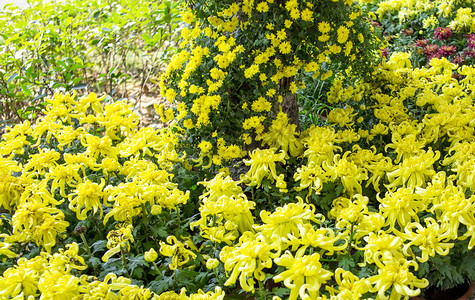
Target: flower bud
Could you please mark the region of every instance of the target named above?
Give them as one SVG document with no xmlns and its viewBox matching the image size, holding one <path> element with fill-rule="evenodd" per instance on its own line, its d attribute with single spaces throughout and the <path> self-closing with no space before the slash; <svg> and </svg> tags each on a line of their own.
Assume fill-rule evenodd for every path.
<svg viewBox="0 0 475 300">
<path fill-rule="evenodd" d="M 162 209 L 160 205 L 153 205 L 151 209 L 151 214 L 154 215 L 159 215 L 162 211 Z"/>
<path fill-rule="evenodd" d="M 147 262 L 154 262 L 158 257 L 158 255 L 156 251 L 152 248 L 149 251 L 145 252 L 144 257 Z"/>
<path fill-rule="evenodd" d="M 219 263 L 219 261 L 218 260 L 214 258 L 211 258 L 206 261 L 206 267 L 211 270 L 212 269 L 214 269 L 218 267 Z"/>
</svg>

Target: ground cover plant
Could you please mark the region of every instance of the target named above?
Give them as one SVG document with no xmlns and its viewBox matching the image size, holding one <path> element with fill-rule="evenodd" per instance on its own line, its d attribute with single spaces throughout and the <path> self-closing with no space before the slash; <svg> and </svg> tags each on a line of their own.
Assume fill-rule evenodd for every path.
<svg viewBox="0 0 475 300">
<path fill-rule="evenodd" d="M 11 4 L 4 7 L 0 14 L 0 121 L 11 123 L 21 120 L 32 119 L 42 110 L 45 96 L 53 97 L 54 91 L 105 92 L 117 99 L 130 95 L 127 91 L 136 85 L 139 92 L 137 99 L 149 88 L 151 82 L 156 81 L 162 69 L 176 49 L 178 36 L 176 32 L 180 25 L 179 9 L 183 3 L 179 1 L 89 1 L 76 0 L 54 2 L 32 1 L 28 7 L 20 9 Z"/>
<path fill-rule="evenodd" d="M 391 50 L 386 58 L 379 50 L 378 29 L 367 31 L 361 46 L 373 50 L 366 65 L 348 64 L 354 48 L 345 53 L 348 41 L 359 41 L 359 32 L 349 25 L 368 27 L 372 16 L 350 1 L 280 1 L 236 2 L 192 1 L 182 14 L 188 25 L 182 34 L 185 41 L 161 79 L 161 91 L 176 107 L 156 106 L 157 113 L 168 124 L 162 129 L 141 126 L 129 100 L 109 101 L 95 94 L 57 93 L 46 99 L 44 114 L 34 125 L 27 121 L 9 128 L 0 141 L 0 203 L 2 220 L 0 240 L 1 269 L 0 296 L 6 298 L 81 299 L 85 298 L 164 299 L 405 299 L 421 294 L 430 286 L 448 288 L 475 278 L 475 205 L 473 168 L 475 163 L 473 65 L 457 65 L 446 57 L 435 57 L 419 65 L 409 53 Z M 307 104 L 307 117 L 293 118 L 285 104 L 311 97 L 304 83 L 317 95 L 326 111 L 314 114 L 315 105 Z M 299 44 L 295 32 L 302 26 L 327 41 L 327 52 L 319 43 L 313 57 L 303 57 L 311 43 Z M 334 2 L 346 13 L 324 20 L 320 11 Z M 256 31 L 253 22 L 269 22 L 259 42 L 244 30 Z M 339 46 L 343 52 L 333 53 L 332 46 Z"/>
</svg>

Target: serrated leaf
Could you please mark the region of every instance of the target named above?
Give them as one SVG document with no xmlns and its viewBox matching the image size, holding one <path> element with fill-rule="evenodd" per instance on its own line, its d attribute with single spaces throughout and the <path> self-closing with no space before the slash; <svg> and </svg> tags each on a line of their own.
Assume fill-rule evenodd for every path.
<svg viewBox="0 0 475 300">
<path fill-rule="evenodd" d="M 280 288 L 274 289 L 272 292 L 274 296 L 277 296 L 281 298 L 284 298 L 290 294 L 290 290 L 288 288 L 282 287 Z"/>
<path fill-rule="evenodd" d="M 369 269 L 367 268 L 363 268 L 358 272 L 357 276 L 360 278 L 367 278 L 371 276 L 372 275 Z"/>
<path fill-rule="evenodd" d="M 137 256 L 130 258 L 129 261 L 128 265 L 131 270 L 135 270 L 133 269 L 139 267 L 143 266 L 147 266 L 148 264 L 145 260 L 143 255 L 137 255 Z"/>
<path fill-rule="evenodd" d="M 163 238 L 168 236 L 168 231 L 167 233 L 166 227 L 158 226 L 154 226 L 152 227 L 151 228 L 151 232 L 154 237 L 163 237 Z"/>
<path fill-rule="evenodd" d="M 419 265 L 418 274 L 421 276 L 419 277 L 424 277 L 428 274 L 430 270 L 429 263 L 427 262 L 423 263 L 419 263 Z"/>
<path fill-rule="evenodd" d="M 137 268 L 133 269 L 132 273 L 132 277 L 142 279 L 142 277 L 143 279 L 144 269 L 140 267 L 141 268 Z"/>
<path fill-rule="evenodd" d="M 91 245 L 92 249 L 93 249 L 92 253 L 94 253 L 105 250 L 107 246 L 107 241 L 105 240 L 100 240 L 98 241 L 97 241 Z"/>
<path fill-rule="evenodd" d="M 101 260 L 97 257 L 91 257 L 88 261 L 88 265 L 93 266 L 91 267 L 96 268 L 101 264 Z"/>
<path fill-rule="evenodd" d="M 158 294 L 160 294 L 165 291 L 169 290 L 173 285 L 174 280 L 170 277 L 165 277 L 165 278 L 153 281 L 148 285 L 148 288 L 152 291 Z"/>
<path fill-rule="evenodd" d="M 342 268 L 347 271 L 351 270 L 349 269 L 355 266 L 355 263 L 353 258 L 349 256 L 339 256 L 338 259 L 338 266 Z"/>
<path fill-rule="evenodd" d="M 200 274 L 199 272 L 195 278 L 196 282 L 200 284 L 201 285 L 207 282 L 208 280 L 209 282 L 208 278 L 210 275 L 209 273 L 205 272 L 200 272 Z"/>
</svg>

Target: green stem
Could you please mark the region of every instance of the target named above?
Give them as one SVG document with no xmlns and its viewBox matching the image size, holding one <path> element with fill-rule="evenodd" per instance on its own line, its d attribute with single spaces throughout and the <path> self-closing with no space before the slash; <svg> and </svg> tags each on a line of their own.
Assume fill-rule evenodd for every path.
<svg viewBox="0 0 475 300">
<path fill-rule="evenodd" d="M 177 216 L 178 228 L 181 229 L 181 219 L 180 212 L 180 208 L 177 207 L 176 209 L 177 213 Z"/>
<path fill-rule="evenodd" d="M 270 195 L 269 188 L 266 192 L 267 200 L 268 198 L 268 203 L 271 208 L 272 205 L 272 199 Z"/>
<path fill-rule="evenodd" d="M 349 242 L 347 248 L 347 254 L 350 256 L 351 255 L 350 252 L 351 245 L 353 237 L 354 224 L 351 224 L 350 233 L 350 237 Z"/>
<path fill-rule="evenodd" d="M 160 271 L 155 261 L 153 262 L 152 263 L 154 267 L 157 271 L 157 274 L 158 272 L 160 278 L 163 278 L 163 275 Z"/>
<path fill-rule="evenodd" d="M 262 281 L 258 280 L 259 288 L 260 299 L 263 300 L 267 299 L 266 298 L 264 286 Z"/>
<path fill-rule="evenodd" d="M 80 233 L 80 236 L 83 242 L 83 244 L 88 256 L 91 257 L 92 257 L 92 255 L 90 251 L 90 248 L 85 237 L 83 233 Z"/>
<path fill-rule="evenodd" d="M 129 278 L 130 276 L 130 275 L 127 268 L 127 264 L 125 252 L 123 247 L 121 247 L 121 258 L 123 267 L 127 274 Z"/>
</svg>

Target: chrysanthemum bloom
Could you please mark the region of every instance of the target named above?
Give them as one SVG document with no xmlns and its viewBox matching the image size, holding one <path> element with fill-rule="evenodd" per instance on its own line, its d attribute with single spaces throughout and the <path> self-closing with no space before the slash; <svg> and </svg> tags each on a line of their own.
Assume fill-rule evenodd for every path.
<svg viewBox="0 0 475 300">
<path fill-rule="evenodd" d="M 311 223 L 298 224 L 299 233 L 298 235 L 288 234 L 285 242 L 290 246 L 292 251 L 296 251 L 298 248 L 300 252 L 309 247 L 316 249 L 321 249 L 319 254 L 324 254 L 333 255 L 335 251 L 342 251 L 346 249 L 348 245 L 349 235 L 349 231 L 341 232 L 336 235 L 333 229 L 323 227 L 315 229 Z M 321 222 L 325 221 L 324 220 L 323 216 L 321 216 Z"/>
<path fill-rule="evenodd" d="M 323 268 L 320 262 L 320 254 L 316 253 L 309 255 L 304 255 L 305 251 L 298 251 L 295 257 L 288 250 L 281 257 L 273 259 L 276 264 L 287 268 L 287 270 L 273 277 L 274 281 L 277 282 L 284 281 L 284 285 L 291 290 L 289 300 L 296 300 L 299 295 L 303 299 L 316 299 L 319 295 L 319 291 L 322 285 L 324 284 L 332 277 L 333 273 Z"/>
<path fill-rule="evenodd" d="M 314 191 L 318 194 L 323 187 L 323 183 L 328 181 L 329 174 L 322 168 L 311 161 L 307 164 L 309 165 L 304 165 L 297 169 L 297 170 L 294 174 L 294 181 L 300 181 L 300 186 L 295 188 L 296 191 L 300 191 L 304 189 L 308 189 L 308 193 L 307 198 L 311 195 L 312 191 Z"/>
<path fill-rule="evenodd" d="M 344 191 L 351 195 L 355 193 L 361 194 L 362 190 L 361 183 L 364 180 L 368 179 L 367 170 L 358 166 L 347 158 L 351 152 L 347 151 L 341 158 L 340 154 L 335 155 L 333 159 L 333 163 L 325 162 L 323 164 L 323 168 L 330 176 L 333 181 L 339 179 L 343 185 Z"/>
<path fill-rule="evenodd" d="M 259 226 L 254 226 L 254 228 L 263 234 L 269 242 L 273 244 L 275 247 L 281 247 L 281 245 L 288 236 L 292 235 L 296 237 L 300 237 L 299 225 L 308 224 L 311 220 L 316 221 L 315 216 L 315 207 L 312 205 L 304 204 L 303 199 L 298 196 L 298 202 L 287 204 L 282 207 L 277 207 L 276 211 L 272 213 L 263 210 L 260 212 L 260 216 L 264 224 Z"/>
<path fill-rule="evenodd" d="M 402 236 L 408 241 L 403 248 L 405 255 L 409 256 L 411 255 L 421 262 L 426 262 L 431 257 L 435 256 L 436 253 L 442 256 L 448 255 L 450 250 L 454 245 L 454 243 L 442 242 L 446 239 L 444 230 L 434 218 L 427 218 L 423 221 L 425 222 L 425 227 L 418 222 L 413 222 L 407 225 L 404 229 L 404 233 L 398 235 Z M 421 250 L 421 257 L 415 257 L 410 247 L 413 245 Z"/>
<path fill-rule="evenodd" d="M 304 157 L 307 157 L 309 162 L 314 162 L 317 166 L 322 166 L 323 162 L 328 161 L 332 161 L 334 157 L 334 153 L 339 150 L 342 151 L 341 147 L 335 145 L 337 142 L 337 135 L 332 127 L 317 127 L 312 125 L 308 130 L 304 132 L 305 136 L 301 141 L 307 148 L 304 152 Z"/>
<path fill-rule="evenodd" d="M 413 297 L 420 294 L 420 288 L 424 288 L 428 286 L 429 283 L 427 279 L 419 279 L 408 269 L 413 266 L 416 271 L 419 265 L 414 261 L 408 261 L 402 258 L 400 259 L 393 258 L 392 260 L 385 259 L 382 263 L 380 259 L 375 260 L 376 264 L 378 267 L 378 274 L 370 277 L 368 280 L 373 286 L 370 292 L 377 292 L 378 294 L 377 298 L 382 300 L 393 299 L 398 300 L 405 296 Z M 392 288 L 390 297 L 385 295 L 386 291 Z"/>
<path fill-rule="evenodd" d="M 452 29 L 449 27 L 437 27 L 434 33 L 435 38 L 442 41 L 446 40 L 452 36 Z"/>
<path fill-rule="evenodd" d="M 239 276 L 239 282 L 242 289 L 249 292 L 255 292 L 255 279 L 261 281 L 265 279 L 265 275 L 264 268 L 271 268 L 273 264 L 272 259 L 278 256 L 272 252 L 272 248 L 266 241 L 265 237 L 262 235 L 256 235 L 250 232 L 246 232 L 240 237 L 239 244 L 233 247 L 225 246 L 220 253 L 220 259 L 224 264 L 226 272 L 233 271 L 224 285 L 229 285 L 234 284 Z"/>
<path fill-rule="evenodd" d="M 128 225 L 127 227 L 122 227 L 117 230 L 113 230 L 108 233 L 107 238 L 108 239 L 107 244 L 108 251 L 103 255 L 102 260 L 106 262 L 114 255 L 123 251 L 130 251 L 130 244 L 135 241 L 132 233 L 133 229 L 132 225 Z"/>
<path fill-rule="evenodd" d="M 192 251 L 197 251 L 197 249 L 193 243 L 190 238 L 184 238 L 184 241 L 178 241 L 175 236 L 168 236 L 166 240 L 167 244 L 160 240 L 160 253 L 165 256 L 172 258 L 172 262 L 169 266 L 170 270 L 174 270 L 190 261 L 190 259 L 194 259 L 198 256 Z"/>
<path fill-rule="evenodd" d="M 440 47 L 439 52 L 442 57 L 447 57 L 452 56 L 456 54 L 456 50 L 455 46 L 447 45 L 445 45 Z"/>
<path fill-rule="evenodd" d="M 353 202 L 349 199 L 344 197 L 340 197 L 334 200 L 333 199 L 332 208 L 328 214 L 328 218 L 335 219 L 337 220 L 336 226 L 339 228 L 348 228 L 355 224 L 358 224 L 365 216 L 368 212 L 368 197 L 363 196 L 360 194 L 355 194 L 353 197 Z"/>
<path fill-rule="evenodd" d="M 259 188 L 263 179 L 267 178 L 273 181 L 278 179 L 276 168 L 276 163 L 280 162 L 285 164 L 285 153 L 282 149 L 277 155 L 275 147 L 270 149 L 263 149 L 265 150 L 258 149 L 254 150 L 250 155 L 250 160 L 244 160 L 245 164 L 251 166 L 250 170 L 245 174 L 241 178 L 245 183 L 251 186 L 256 184 Z"/>
<path fill-rule="evenodd" d="M 437 57 L 439 50 L 439 46 L 434 44 L 428 44 L 424 49 L 424 54 L 429 58 Z"/>
<path fill-rule="evenodd" d="M 46 270 L 41 276 L 38 282 L 38 288 L 40 292 L 42 298 L 49 299 L 73 299 L 80 295 L 80 288 L 79 286 L 80 282 L 79 278 L 69 274 L 65 274 L 62 272 L 54 270 L 52 271 Z"/>
<path fill-rule="evenodd" d="M 92 210 L 94 215 L 100 209 L 100 218 L 102 219 L 103 210 L 102 205 L 102 199 L 104 194 L 103 189 L 105 182 L 103 178 L 101 178 L 101 185 L 88 180 L 82 183 L 78 184 L 74 192 L 68 195 L 69 201 L 69 207 L 72 211 L 76 212 L 76 216 L 78 220 L 82 220 L 86 219 L 88 212 Z"/>
<path fill-rule="evenodd" d="M 144 255 L 144 259 L 148 262 L 154 262 L 158 257 L 158 253 L 154 250 L 156 249 L 152 248 L 151 249 L 145 252 Z"/>
<path fill-rule="evenodd" d="M 427 47 L 428 41 L 429 40 L 425 39 L 423 40 L 417 40 L 416 43 L 416 47 L 424 48 L 426 45 Z"/>
<path fill-rule="evenodd" d="M 339 287 L 339 296 L 342 296 L 342 299 L 358 299 L 364 294 L 370 290 L 371 285 L 367 279 L 360 279 L 352 273 L 341 268 L 337 268 L 335 271 L 335 280 Z"/>
<path fill-rule="evenodd" d="M 364 252 L 364 259 L 365 263 L 373 264 L 379 258 L 376 256 L 389 257 L 395 257 L 404 258 L 404 254 L 401 250 L 403 245 L 404 239 L 395 235 L 387 233 L 383 231 L 380 231 L 376 233 L 370 231 L 369 235 L 363 238 L 366 243 L 362 249 Z"/>
<path fill-rule="evenodd" d="M 304 148 L 300 141 L 296 138 L 299 134 L 296 131 L 296 124 L 288 124 L 288 115 L 282 112 L 278 112 L 276 119 L 273 121 L 268 133 L 264 134 L 263 142 L 268 145 L 277 149 L 281 148 L 285 153 L 287 159 L 289 154 L 294 157 L 296 157 L 302 153 Z"/>
<path fill-rule="evenodd" d="M 381 204 L 379 208 L 380 214 L 384 216 L 386 220 L 386 225 L 389 225 L 392 230 L 397 223 L 401 230 L 408 224 L 413 221 L 419 221 L 418 213 L 423 211 L 426 207 L 424 199 L 418 194 L 414 193 L 412 188 L 400 188 L 394 192 L 387 192 L 384 198 L 380 198 L 378 194 L 376 197 Z"/>
<path fill-rule="evenodd" d="M 395 169 L 387 174 L 390 184 L 385 187 L 394 190 L 395 187 L 400 186 L 411 188 L 422 187 L 426 187 L 426 180 L 435 174 L 433 167 L 434 163 L 440 158 L 440 151 L 433 152 L 430 148 L 427 152 L 404 159 L 402 163 L 395 167 Z"/>
<path fill-rule="evenodd" d="M 63 220 L 65 217 L 63 212 L 56 208 L 48 206 L 46 203 L 40 203 L 31 201 L 20 204 L 12 217 L 13 232 L 14 234 L 13 239 L 17 239 L 17 241 L 26 242 L 33 241 L 39 246 L 43 246 L 48 253 L 51 249 L 56 243 L 56 239 L 58 235 L 66 231 L 69 223 Z"/>
</svg>

